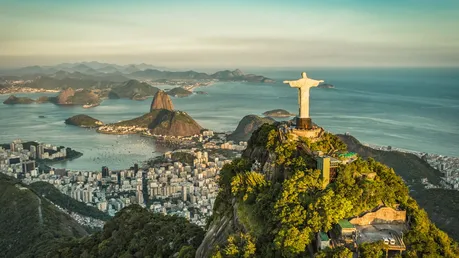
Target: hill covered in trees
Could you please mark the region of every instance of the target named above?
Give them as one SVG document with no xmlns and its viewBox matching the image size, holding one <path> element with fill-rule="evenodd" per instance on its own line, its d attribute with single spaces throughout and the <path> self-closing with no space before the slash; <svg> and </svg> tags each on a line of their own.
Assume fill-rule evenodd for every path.
<svg viewBox="0 0 459 258">
<path fill-rule="evenodd" d="M 137 205 L 132 205 L 123 209 L 112 218 L 106 222 L 102 231 L 89 235 L 86 229 L 65 213 L 58 209 L 54 204 L 74 212 L 78 212 L 83 215 L 106 220 L 110 217 L 96 209 L 88 209 L 84 203 L 80 203 L 62 194 L 51 185 L 43 182 L 34 183 L 30 186 L 24 185 L 18 180 L 0 173 L 0 257 L 143 257 L 193 257 L 204 236 L 204 230 L 198 226 L 190 223 L 184 218 L 153 213 Z M 52 199 L 52 204 L 48 198 Z"/>
<path fill-rule="evenodd" d="M 61 211 L 50 202 L 32 189 L 24 185 L 18 180 L 0 173 L 0 257 L 44 257 L 47 251 L 58 246 L 58 241 L 68 239 L 75 237 L 82 237 L 88 235 L 88 231 L 69 216 Z"/>
<path fill-rule="evenodd" d="M 459 221 L 457 217 L 459 213 L 459 192 L 454 190 L 436 189 L 426 189 L 421 183 L 421 178 L 427 178 L 429 182 L 438 185 L 440 182 L 441 172 L 433 168 L 425 161 L 413 154 L 396 151 L 386 151 L 378 150 L 362 145 L 356 138 L 346 135 L 337 135 L 344 142 L 345 142 L 349 151 L 356 152 L 364 158 L 372 158 L 393 168 L 397 174 L 401 176 L 409 185 L 411 190 L 410 194 L 427 212 L 434 223 L 440 228 L 459 241 Z"/>
<path fill-rule="evenodd" d="M 118 212 L 114 218 L 106 223 L 103 231 L 84 238 L 76 239 L 62 244 L 48 255 L 50 257 L 97 257 L 101 258 L 106 257 L 176 257 L 180 258 L 193 257 L 204 236 L 204 231 L 196 225 L 189 223 L 185 218 L 174 216 L 166 216 L 161 214 L 153 213 L 137 205 L 131 205 Z"/>
<path fill-rule="evenodd" d="M 265 124 L 254 132 L 242 157 L 225 166 L 221 172 L 219 184 L 221 189 L 214 207 L 214 215 L 203 243 L 198 250 L 197 257 L 304 257 L 313 252 L 313 245 L 316 232 L 330 232 L 340 220 L 355 217 L 379 207 L 399 208 L 406 211 L 408 222 L 403 238 L 407 250 L 402 254 L 406 257 L 459 257 L 458 244 L 432 223 L 426 213 L 409 194 L 408 188 L 394 170 L 370 158 L 366 159 L 360 158 L 348 165 L 340 165 L 335 180 L 324 187 L 323 180 L 312 155 L 315 150 L 327 153 L 346 150 L 346 146 L 339 138 L 331 134 L 326 134 L 318 141 L 312 142 L 304 138 L 294 139 L 281 133 L 276 125 Z M 360 257 L 384 257 L 385 244 L 381 242 L 363 243 L 357 248 L 340 247 L 332 249 L 328 248 L 315 254 L 319 257 L 352 257 L 352 252 L 358 253 Z"/>
<path fill-rule="evenodd" d="M 69 211 L 77 213 L 84 216 L 102 220 L 107 221 L 111 217 L 107 214 L 94 207 L 89 206 L 82 202 L 77 201 L 69 196 L 62 193 L 54 186 L 46 182 L 35 182 L 27 186 L 38 194 L 46 198 L 51 201 L 55 204 Z"/>
</svg>

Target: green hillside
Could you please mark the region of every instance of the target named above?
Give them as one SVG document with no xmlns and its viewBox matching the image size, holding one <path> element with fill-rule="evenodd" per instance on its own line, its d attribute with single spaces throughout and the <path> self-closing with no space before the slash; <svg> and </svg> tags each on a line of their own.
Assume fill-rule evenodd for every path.
<svg viewBox="0 0 459 258">
<path fill-rule="evenodd" d="M 153 213 L 137 205 L 131 205 L 118 212 L 114 218 L 106 223 L 103 231 L 94 234 L 90 236 L 65 243 L 49 255 L 49 257 L 96 257 L 100 258 L 111 257 L 194 257 L 196 249 L 200 244 L 204 235 L 204 231 L 199 227 L 190 223 L 184 218 Z"/>
<path fill-rule="evenodd" d="M 109 92 L 108 97 L 112 99 L 126 98 L 133 99 L 141 99 L 145 98 L 149 96 L 153 96 L 158 90 L 158 88 L 150 86 L 149 84 L 135 80 L 130 80 L 123 83 L 119 86 L 115 87 Z"/>
<path fill-rule="evenodd" d="M 67 195 L 63 194 L 56 188 L 52 185 L 46 182 L 36 182 L 29 185 L 29 188 L 35 191 L 35 192 L 56 204 L 65 209 L 79 214 L 85 216 L 106 221 L 106 220 L 110 219 L 110 216 L 94 207 L 88 206 L 84 203 L 76 200 Z"/>
<path fill-rule="evenodd" d="M 347 145 L 349 151 L 355 152 L 365 158 L 372 158 L 393 168 L 397 174 L 401 176 L 409 185 L 411 190 L 410 195 L 428 212 L 429 216 L 436 225 L 458 241 L 459 239 L 459 221 L 456 214 L 459 214 L 459 191 L 440 189 L 426 189 L 421 183 L 421 178 L 427 178 L 429 182 L 438 185 L 440 182 L 441 172 L 433 168 L 425 161 L 413 154 L 394 151 L 383 151 L 370 148 L 361 144 L 358 140 L 351 136 L 342 135 L 338 135 Z"/>
<path fill-rule="evenodd" d="M 63 241 L 68 238 L 85 236 L 88 234 L 84 228 L 66 214 L 57 209 L 54 205 L 27 187 L 23 185 L 17 180 L 0 173 L 0 257 L 43 257 L 50 250 L 56 246 L 58 241 Z"/>
<path fill-rule="evenodd" d="M 408 188 L 394 170 L 370 158 L 366 160 L 361 158 L 347 165 L 340 165 L 335 181 L 324 188 L 320 170 L 316 169 L 316 165 L 310 153 L 315 150 L 327 152 L 331 149 L 342 150 L 346 148 L 339 138 L 331 134 L 326 134 L 319 142 L 312 143 L 305 139 L 283 138 L 276 125 L 264 125 L 253 133 L 243 157 L 235 160 L 221 171 L 220 185 L 221 189 L 214 207 L 214 216 L 209 226 L 209 232 L 198 251 L 201 256 L 211 254 L 215 257 L 305 257 L 314 250 L 315 234 L 319 231 L 326 232 L 336 230 L 335 226 L 340 220 L 354 217 L 382 206 L 405 209 L 408 219 L 408 228 L 402 236 L 407 250 L 402 254 L 406 257 L 459 257 L 458 244 L 430 221 L 427 214 L 409 194 Z M 375 242 L 370 244 L 366 243 L 353 250 L 359 253 L 361 257 L 384 257 L 385 245 L 380 242 Z M 346 246 L 317 253 L 318 257 L 352 257 L 351 250 Z M 252 171 L 251 167 L 255 160 L 261 162 L 261 171 Z M 228 221 L 233 221 L 233 226 L 225 227 Z"/>
</svg>

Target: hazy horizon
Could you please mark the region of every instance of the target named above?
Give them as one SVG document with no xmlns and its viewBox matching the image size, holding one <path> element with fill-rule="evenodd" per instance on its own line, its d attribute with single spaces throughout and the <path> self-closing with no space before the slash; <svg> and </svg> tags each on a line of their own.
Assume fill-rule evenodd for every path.
<svg viewBox="0 0 459 258">
<path fill-rule="evenodd" d="M 459 67 L 459 35 L 456 30 L 459 13 L 459 2 L 451 0 L 435 2 L 425 0 L 377 1 L 351 0 L 310 1 L 306 3 L 299 1 L 271 1 L 267 3 L 259 1 L 244 2 L 240 1 L 223 2 L 197 1 L 191 3 L 183 1 L 90 1 L 66 2 L 54 0 L 35 1 L 27 0 L 22 1 L 0 0 L 0 67 L 21 67 L 33 65 L 51 65 L 95 60 L 101 62 L 120 64 L 145 63 L 169 68 L 254 67 Z"/>
</svg>

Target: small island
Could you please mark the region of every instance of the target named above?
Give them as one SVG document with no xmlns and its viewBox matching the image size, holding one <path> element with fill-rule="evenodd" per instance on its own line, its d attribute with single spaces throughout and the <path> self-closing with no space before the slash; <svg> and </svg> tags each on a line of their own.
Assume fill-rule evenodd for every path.
<svg viewBox="0 0 459 258">
<path fill-rule="evenodd" d="M 167 94 L 174 97 L 186 97 L 192 94 L 192 92 L 181 87 L 177 87 L 172 89 L 168 91 L 167 90 Z"/>
<path fill-rule="evenodd" d="M 295 116 L 295 114 L 293 114 L 283 109 L 276 109 L 268 111 L 267 111 L 262 114 L 268 117 L 280 118 L 284 118 L 288 117 Z"/>
<path fill-rule="evenodd" d="M 99 120 L 98 120 L 87 115 L 81 114 L 74 116 L 69 118 L 65 120 L 65 124 L 77 126 L 85 128 L 95 128 L 104 125 L 104 123 Z"/>
<path fill-rule="evenodd" d="M 27 97 L 16 97 L 15 95 L 11 95 L 10 97 L 3 102 L 3 104 L 11 105 L 20 104 L 31 104 L 35 102 L 36 101 L 32 99 Z"/>
</svg>

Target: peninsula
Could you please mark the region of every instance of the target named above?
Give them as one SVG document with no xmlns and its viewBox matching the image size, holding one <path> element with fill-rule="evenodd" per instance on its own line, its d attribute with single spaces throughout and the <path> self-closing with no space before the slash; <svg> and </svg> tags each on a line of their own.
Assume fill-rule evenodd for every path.
<svg viewBox="0 0 459 258">
<path fill-rule="evenodd" d="M 189 136 L 198 135 L 203 128 L 185 112 L 179 111 L 173 111 L 165 109 L 155 109 L 150 112 L 139 117 L 129 120 L 102 126 L 97 129 L 97 132 L 108 134 L 139 134 L 156 135 L 179 136 Z"/>
</svg>

